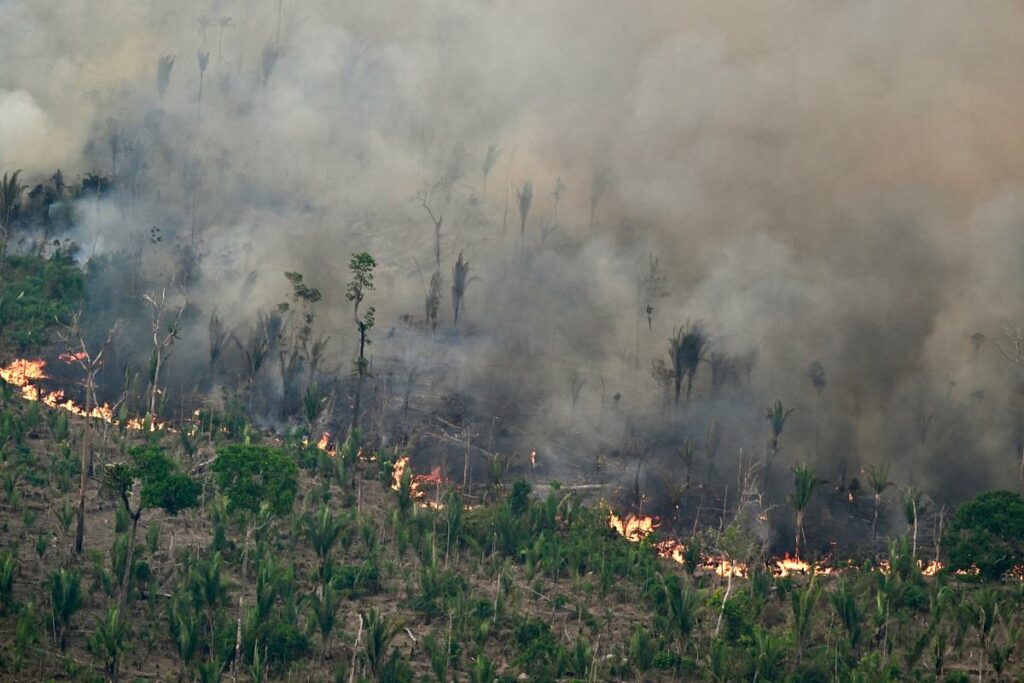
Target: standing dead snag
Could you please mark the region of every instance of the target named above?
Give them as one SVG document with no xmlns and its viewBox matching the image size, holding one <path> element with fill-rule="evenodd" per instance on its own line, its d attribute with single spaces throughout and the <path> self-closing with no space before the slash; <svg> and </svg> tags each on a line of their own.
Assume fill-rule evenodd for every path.
<svg viewBox="0 0 1024 683">
<path fill-rule="evenodd" d="M 97 406 L 95 387 L 95 378 L 105 360 L 105 356 L 120 328 L 120 322 L 115 322 L 101 346 L 94 353 L 90 353 L 82 334 L 80 324 L 81 310 L 72 315 L 71 325 L 67 327 L 65 331 L 58 333 L 66 347 L 68 356 L 85 371 L 85 410 L 86 420 L 82 438 L 79 500 L 75 544 L 75 554 L 81 554 L 84 544 L 85 522 L 85 496 L 89 470 L 91 435 L 93 423 L 93 414 Z"/>
<path fill-rule="evenodd" d="M 150 392 L 148 410 L 149 417 L 155 422 L 157 414 L 157 398 L 159 394 L 159 386 L 160 374 L 164 364 L 169 357 L 171 348 L 177 339 L 182 317 L 188 302 L 182 291 L 183 299 L 165 330 L 165 316 L 168 312 L 167 289 L 163 288 L 158 298 L 154 295 L 146 294 L 142 296 L 150 305 L 152 309 L 151 325 L 153 345 L 153 353 L 150 363 Z"/>
<path fill-rule="evenodd" d="M 374 259 L 367 251 L 352 255 L 349 266 L 353 278 L 346 287 L 346 299 L 353 303 L 353 317 L 359 333 L 359 354 L 355 362 L 357 381 L 350 434 L 358 430 L 361 394 L 364 378 L 368 370 L 368 365 L 365 355 L 366 347 L 370 345 L 369 333 L 374 324 L 375 309 L 371 306 L 360 319 L 359 308 L 367 291 L 374 289 L 373 280 L 373 269 L 377 266 Z"/>
</svg>

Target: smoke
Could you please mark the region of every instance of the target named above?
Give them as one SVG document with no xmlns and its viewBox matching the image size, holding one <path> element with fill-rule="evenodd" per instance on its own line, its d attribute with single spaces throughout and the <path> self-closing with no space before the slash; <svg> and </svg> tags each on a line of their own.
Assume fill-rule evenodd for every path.
<svg viewBox="0 0 1024 683">
<path fill-rule="evenodd" d="M 71 238 L 140 290 L 183 279 L 194 311 L 169 370 L 185 391 L 204 370 L 206 316 L 215 309 L 240 336 L 289 294 L 283 271 L 298 271 L 323 293 L 315 325 L 330 338 L 328 367 L 347 375 L 357 340 L 344 294 L 349 254 L 369 250 L 378 260 L 374 357 L 377 383 L 392 377 L 391 392 L 417 367 L 419 404 L 435 408 L 457 395 L 490 428 L 492 447 L 540 452 L 553 476 L 588 476 L 596 453 L 651 453 L 651 477 L 676 477 L 678 440 L 701 437 L 712 417 L 723 427 L 718 473 L 732 482 L 738 452 L 762 454 L 769 431 L 760 408 L 778 398 L 797 409 L 781 439 L 784 462 L 809 461 L 834 482 L 847 481 L 866 463 L 892 462 L 894 478 L 926 487 L 936 500 L 954 500 L 1017 475 L 1020 410 L 1016 373 L 996 352 L 1003 321 L 1021 318 L 1021 248 L 1024 84 L 1012 59 L 1024 37 L 1019 4 L 862 2 L 515 2 L 473 0 L 343 3 L 324 0 L 60 3 L 8 0 L 0 12 L 0 169 L 22 168 L 42 181 L 59 166 L 69 180 L 91 171 L 115 179 L 116 191 L 79 199 Z M 717 351 L 734 355 L 739 369 L 721 394 L 711 397 L 708 366 L 700 369 L 692 403 L 673 412 L 651 374 L 652 362 L 667 359 L 667 338 L 688 319 L 705 321 Z M 441 320 L 437 334 L 423 331 L 424 297 L 434 270 L 434 227 L 423 202 L 441 216 Z M 460 251 L 473 266 L 458 329 L 451 323 L 451 269 Z M 651 254 L 657 255 L 669 296 L 654 302 L 650 323 L 638 299 Z M 516 189 L 530 181 L 535 195 L 521 241 Z M 819 397 L 805 371 L 814 360 L 824 365 L 828 383 Z M 484 161 L 492 144 L 498 152 L 484 184 Z M 110 288 L 93 292 L 92 304 L 119 296 Z M 161 80 L 157 64 L 165 54 L 175 61 Z M 577 402 L 572 399 L 572 377 L 583 378 Z"/>
</svg>

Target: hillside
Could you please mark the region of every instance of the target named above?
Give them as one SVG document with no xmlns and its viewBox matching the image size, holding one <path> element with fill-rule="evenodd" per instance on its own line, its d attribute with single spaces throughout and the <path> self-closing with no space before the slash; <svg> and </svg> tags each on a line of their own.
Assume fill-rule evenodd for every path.
<svg viewBox="0 0 1024 683">
<path fill-rule="evenodd" d="M 98 680 L 117 673 L 121 680 L 435 680 L 439 681 L 548 680 L 966 680 L 966 676 L 1015 681 L 1022 673 L 1018 650 L 1024 592 L 1020 583 L 980 585 L 969 577 L 923 577 L 909 558 L 909 546 L 895 541 L 887 571 L 847 569 L 837 576 L 778 575 L 755 568 L 748 578 L 726 578 L 696 566 L 658 558 L 651 540 L 632 544 L 609 528 L 607 510 L 581 505 L 576 495 L 551 485 L 543 496 L 521 480 L 480 486 L 472 499 L 436 476 L 415 476 L 403 461 L 396 483 L 395 452 L 360 450 L 348 442 L 333 455 L 295 435 L 282 441 L 244 427 L 244 435 L 203 415 L 183 433 L 166 428 L 149 432 L 85 420 L 17 398 L 8 387 L 0 420 L 3 451 L 0 659 L 7 680 Z M 142 510 L 124 613 L 116 612 L 130 522 L 122 501 L 109 494 L 113 463 L 140 461 L 143 453 L 162 452 L 198 485 L 198 507 L 172 515 L 158 509 Z M 294 500 L 253 515 L 232 511 L 231 498 L 218 488 L 215 464 L 232 446 L 276 452 L 298 467 Z M 92 474 L 87 482 L 84 552 L 74 553 L 77 468 L 83 437 L 93 444 Z M 731 526 L 714 541 L 738 559 L 752 555 L 751 542 Z M 240 658 L 232 670 L 239 600 L 244 595 Z M 150 480 L 138 473 L 129 507 L 136 510 Z M 252 525 L 251 548 L 244 558 L 246 530 Z M 68 596 L 78 593 L 81 605 L 68 609 Z M 52 587 L 64 569 L 63 593 Z M 59 648 L 63 623 L 66 651 Z"/>
</svg>

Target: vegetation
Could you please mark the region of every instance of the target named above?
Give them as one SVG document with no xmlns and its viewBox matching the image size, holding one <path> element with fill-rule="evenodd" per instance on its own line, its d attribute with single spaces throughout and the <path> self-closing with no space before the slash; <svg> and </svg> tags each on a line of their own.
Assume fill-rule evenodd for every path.
<svg viewBox="0 0 1024 683">
<path fill-rule="evenodd" d="M 1024 673 L 1015 645 L 1024 612 L 1024 593 L 1016 582 L 993 581 L 1021 557 L 1021 498 L 1005 491 L 986 494 L 960 507 L 947 529 L 950 569 L 976 566 L 982 574 L 923 576 L 911 553 L 910 539 L 893 541 L 886 568 L 846 569 L 841 577 L 779 576 L 757 565 L 757 543 L 735 525 L 691 543 L 753 564 L 750 577 L 735 579 L 657 557 L 655 535 L 633 544 L 609 529 L 606 512 L 554 487 L 542 496 L 521 480 L 469 509 L 465 494 L 446 483 L 436 510 L 415 502 L 408 469 L 397 491 L 390 488 L 390 455 L 377 452 L 379 462 L 351 454 L 345 472 L 308 463 L 302 445 L 271 443 L 252 430 L 239 442 L 225 432 L 213 433 L 216 457 L 196 475 L 180 439 L 172 434 L 146 436 L 128 431 L 116 436 L 101 454 L 104 487 L 114 498 L 90 497 L 97 522 L 90 527 L 90 548 L 107 542 L 111 551 L 75 558 L 56 514 L 27 518 L 23 513 L 59 497 L 59 459 L 46 466 L 43 453 L 61 443 L 48 438 L 7 442 L 4 472 L 22 472 L 6 504 L 11 512 L 0 557 L 0 665 L 10 677 L 159 677 L 212 680 L 233 669 L 241 680 L 301 679 L 514 681 L 522 674 L 533 680 L 955 680 L 961 671 L 1009 681 Z M 47 581 L 38 585 L 28 572 L 38 561 L 18 539 L 51 533 L 59 540 L 45 561 Z M 792 505 L 799 515 L 820 483 L 810 467 L 795 469 Z M 6 423 L 33 420 L 31 404 L 13 402 L 3 410 Z M 134 551 L 135 524 L 149 524 L 145 542 Z M 42 478 L 24 477 L 29 460 L 42 466 Z M 46 604 L 45 622 L 32 605 Z M 75 429 L 55 432 L 73 440 Z M 228 533 L 236 521 L 243 533 Z"/>
</svg>

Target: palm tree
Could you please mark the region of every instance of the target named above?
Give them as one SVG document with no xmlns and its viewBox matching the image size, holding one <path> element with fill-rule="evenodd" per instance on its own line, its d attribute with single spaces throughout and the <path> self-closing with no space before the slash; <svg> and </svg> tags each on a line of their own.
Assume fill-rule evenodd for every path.
<svg viewBox="0 0 1024 683">
<path fill-rule="evenodd" d="M 157 85 L 158 93 L 162 98 L 166 91 L 169 85 L 172 71 L 176 57 L 172 54 L 164 54 L 159 58 L 157 66 Z"/>
<path fill-rule="evenodd" d="M 127 623 L 118 607 L 109 607 L 105 618 L 98 623 L 96 631 L 90 642 L 90 649 L 104 660 L 105 667 L 111 683 L 118 683 L 120 658 L 125 649 L 127 632 Z"/>
<path fill-rule="evenodd" d="M 885 490 L 891 486 L 893 486 L 893 482 L 888 479 L 889 465 L 877 466 L 872 464 L 867 466 L 864 470 L 866 476 L 870 487 L 874 493 L 874 508 L 872 526 L 872 538 L 873 544 L 876 540 L 876 534 L 878 518 L 880 508 L 881 498 Z"/>
<path fill-rule="evenodd" d="M 684 379 L 686 383 L 686 399 L 688 403 L 692 392 L 693 381 L 699 365 L 703 361 L 711 339 L 705 330 L 702 322 L 696 321 L 692 323 L 688 321 L 685 325 L 677 329 L 674 335 L 669 339 L 669 352 L 673 373 L 673 381 L 675 405 L 678 405 Z"/>
<path fill-rule="evenodd" d="M 817 583 L 816 578 L 812 576 L 810 583 L 804 588 L 794 588 L 791 595 L 791 604 L 793 620 L 792 628 L 797 651 L 797 663 L 801 661 L 805 644 L 810 633 L 815 609 L 821 590 Z"/>
<path fill-rule="evenodd" d="M 199 84 L 197 98 L 197 112 L 201 105 L 204 76 L 208 66 L 209 58 L 209 51 L 197 51 L 197 62 L 199 70 Z"/>
<path fill-rule="evenodd" d="M 533 192 L 532 181 L 525 181 L 521 189 L 517 190 L 517 198 L 519 211 L 521 222 L 521 250 L 525 246 L 525 226 L 532 203 Z"/>
<path fill-rule="evenodd" d="M 319 574 L 322 586 L 327 584 L 327 566 L 330 553 L 346 525 L 346 520 L 342 517 L 335 518 L 328 507 L 324 505 L 316 517 L 306 517 L 305 533 L 319 560 Z"/>
<path fill-rule="evenodd" d="M 21 169 L 10 174 L 5 173 L 0 181 L 0 266 L 3 262 L 10 234 L 10 230 L 21 203 L 21 196 L 25 189 L 20 180 Z"/>
<path fill-rule="evenodd" d="M 482 183 L 482 199 L 486 200 L 487 179 L 494 165 L 500 156 L 501 152 L 496 144 L 489 145 L 485 155 L 482 167 L 483 182 Z"/>
<path fill-rule="evenodd" d="M 818 477 L 812 469 L 803 463 L 793 468 L 794 480 L 794 492 L 788 497 L 788 501 L 795 511 L 796 518 L 795 551 L 796 558 L 800 557 L 801 540 L 806 543 L 804 531 L 804 515 L 811 501 L 815 488 L 826 481 Z"/>
<path fill-rule="evenodd" d="M 70 621 L 82 606 L 84 601 L 81 589 L 80 574 L 66 569 L 61 569 L 51 574 L 48 581 L 50 594 L 51 612 L 56 629 L 59 646 L 62 653 L 67 650 Z"/>
<path fill-rule="evenodd" d="M 865 612 L 865 608 L 858 602 L 855 591 L 846 579 L 839 581 L 834 591 L 829 596 L 832 607 L 847 633 L 849 647 L 851 651 L 857 647 L 862 633 L 862 623 Z"/>
<path fill-rule="evenodd" d="M 321 595 L 314 595 L 311 600 L 312 612 L 320 631 L 323 650 L 323 656 L 325 660 L 330 654 L 331 636 L 336 623 L 337 611 L 341 601 L 341 594 L 334 590 L 328 582 L 323 588 Z"/>
<path fill-rule="evenodd" d="M 469 283 L 480 278 L 469 277 L 470 267 L 469 262 L 464 260 L 462 251 L 460 251 L 456 262 L 453 269 L 452 302 L 455 328 L 458 329 L 459 316 L 465 294 Z"/>
<path fill-rule="evenodd" d="M 779 451 L 780 446 L 779 441 L 786 423 L 791 415 L 795 410 L 794 408 L 786 409 L 780 400 L 776 400 L 773 405 L 765 408 L 765 416 L 770 425 L 771 435 L 768 444 L 768 449 L 766 454 L 765 471 L 764 479 L 767 486 L 769 480 L 769 475 L 772 464 Z"/>
<path fill-rule="evenodd" d="M 379 680 L 382 667 L 388 646 L 398 631 L 399 625 L 392 620 L 378 612 L 376 608 L 371 608 L 370 612 L 362 614 L 362 618 L 365 623 L 366 637 L 364 652 L 372 675 L 375 680 Z"/>
<path fill-rule="evenodd" d="M 684 586 L 679 576 L 673 574 L 663 581 L 663 588 L 666 600 L 669 606 L 671 621 L 671 629 L 679 639 L 684 650 L 699 615 L 702 602 L 699 593 L 688 585 Z"/>
</svg>

